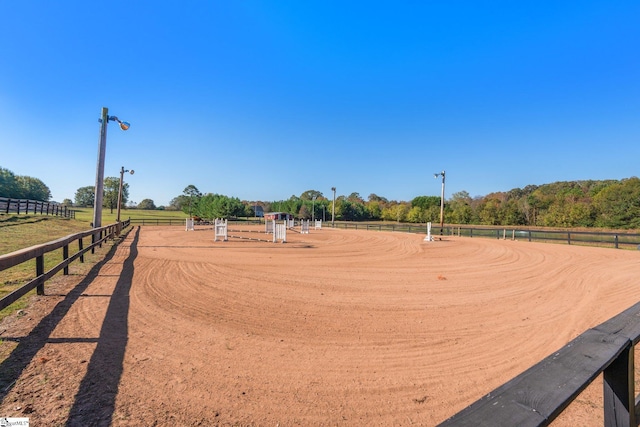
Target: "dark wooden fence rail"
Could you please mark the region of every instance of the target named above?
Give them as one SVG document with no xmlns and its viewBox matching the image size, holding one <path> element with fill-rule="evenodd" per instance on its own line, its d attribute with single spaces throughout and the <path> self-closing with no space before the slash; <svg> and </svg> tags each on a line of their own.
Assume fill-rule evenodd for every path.
<svg viewBox="0 0 640 427">
<path fill-rule="evenodd" d="M 70 218 L 75 218 L 75 211 L 70 209 L 66 206 L 53 202 L 40 201 L 21 199 L 15 199 L 3 197 L 0 197 L 0 213 L 33 214 L 38 214 L 60 216 Z"/>
<path fill-rule="evenodd" d="M 68 275 L 68 265 L 79 258 L 84 263 L 84 255 L 88 250 L 94 251 L 96 246 L 100 246 L 105 240 L 116 237 L 121 230 L 129 225 L 129 220 L 120 223 L 116 223 L 99 228 L 74 234 L 42 244 L 33 246 L 0 256 L 0 271 L 10 268 L 31 260 L 36 259 L 36 277 L 4 297 L 0 301 L 0 310 L 5 308 L 35 288 L 38 295 L 44 295 L 44 283 L 62 269 L 64 275 Z M 44 255 L 58 249 L 63 249 L 63 261 L 48 271 L 44 272 Z M 78 251 L 69 257 L 69 244 L 78 241 Z M 83 238 L 92 236 L 92 243 L 85 248 L 83 242 Z"/>
<path fill-rule="evenodd" d="M 599 374 L 603 373 L 604 425 L 608 427 L 637 427 L 640 398 L 635 396 L 634 375 L 634 350 L 640 336 L 640 302 L 620 314 L 585 332 L 540 362 L 440 424 L 441 427 L 481 426 L 546 426 L 558 416 Z"/>
<path fill-rule="evenodd" d="M 630 249 L 640 248 L 640 234 L 635 233 L 559 230 L 547 230 L 500 227 L 450 226 L 444 226 L 442 235 L 447 236 L 483 237 L 490 238 L 547 242 L 557 241 L 572 244 L 594 245 Z M 427 234 L 427 225 L 395 224 L 373 224 L 350 222 L 336 222 L 334 228 L 373 230 L 380 231 L 407 232 L 412 233 Z M 440 235 L 438 225 L 432 227 L 432 236 L 437 239 Z"/>
</svg>

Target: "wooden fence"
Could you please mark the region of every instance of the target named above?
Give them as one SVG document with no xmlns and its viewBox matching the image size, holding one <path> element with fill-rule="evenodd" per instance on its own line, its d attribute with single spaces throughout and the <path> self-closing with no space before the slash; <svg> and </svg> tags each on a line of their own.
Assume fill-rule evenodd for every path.
<svg viewBox="0 0 640 427">
<path fill-rule="evenodd" d="M 640 336 L 640 302 L 622 313 L 587 331 L 521 374 L 504 384 L 442 423 L 440 427 L 456 427 L 545 426 L 550 424 L 599 374 L 603 373 L 604 427 L 637 427 L 640 398 L 635 396 L 634 373 L 634 350 Z"/>
<path fill-rule="evenodd" d="M 571 244 L 591 245 L 631 249 L 640 249 L 640 234 L 636 233 L 559 230 L 527 229 L 508 227 L 497 227 L 455 226 L 448 225 L 443 228 L 443 236 L 453 236 L 478 237 L 545 242 L 559 242 Z M 333 227 L 337 228 L 417 233 L 427 234 L 427 225 L 400 224 L 396 223 L 386 224 L 373 224 L 350 222 L 336 222 Z M 437 239 L 439 235 L 439 227 L 435 226 L 432 229 L 432 236 Z"/>
<path fill-rule="evenodd" d="M 58 216 L 69 218 L 75 218 L 75 211 L 70 209 L 66 206 L 53 202 L 40 201 L 21 199 L 15 199 L 3 197 L 0 197 L 0 213 L 33 214 L 38 214 Z"/>
<path fill-rule="evenodd" d="M 481 426 L 546 426 L 554 420 L 594 379 L 603 374 L 604 423 L 606 427 L 635 427 L 637 418 L 636 412 L 640 411 L 640 398 L 635 395 L 634 349 L 640 338 L 640 302 L 620 314 L 585 332 L 540 362 L 440 424 L 441 427 Z M 68 275 L 68 264 L 79 258 L 83 261 L 83 254 L 115 235 L 135 219 L 75 234 L 50 242 L 0 256 L 0 271 L 36 258 L 36 277 L 18 289 L 0 300 L 0 309 L 4 308 L 35 288 L 38 294 L 44 294 L 44 282 L 62 269 Z M 426 233 L 426 228 L 413 225 L 397 225 L 342 223 L 342 228 L 353 228 Z M 491 237 L 508 238 L 507 229 L 487 229 L 467 227 L 448 228 L 447 234 L 463 235 L 467 230 L 470 237 L 487 234 Z M 545 234 L 540 240 L 562 240 L 556 236 L 567 235 L 567 243 L 571 244 L 571 233 L 575 236 L 576 232 L 520 230 L 512 229 L 510 234 L 513 239 L 519 231 L 526 232 L 525 238 L 531 241 L 537 232 Z M 44 255 L 61 247 L 63 251 L 63 261 L 47 272 L 44 271 Z M 619 237 L 615 241 L 620 244 L 620 235 L 616 233 L 597 233 L 581 232 L 580 234 L 603 237 Z M 69 244 L 78 240 L 78 252 L 69 257 Z M 83 249 L 83 237 L 93 236 L 91 245 Z M 183 224 L 185 220 L 168 220 L 164 224 Z M 595 239 L 599 243 L 603 243 L 599 238 L 592 237 L 580 241 L 585 242 Z M 159 225 L 161 220 L 154 220 L 153 225 Z M 148 220 L 142 220 L 142 224 L 149 224 Z M 634 234 L 625 236 L 639 237 Z"/>
<path fill-rule="evenodd" d="M 0 301 L 0 310 L 5 308 L 35 288 L 38 295 L 44 295 L 44 286 L 46 281 L 62 269 L 64 275 L 68 275 L 68 265 L 77 259 L 84 263 L 84 255 L 88 250 L 94 251 L 96 246 L 100 246 L 105 241 L 118 235 L 123 228 L 129 226 L 129 220 L 109 225 L 74 234 L 43 244 L 33 246 L 4 255 L 0 255 L 0 271 L 10 268 L 31 260 L 35 259 L 36 263 L 35 278 L 20 287 L 4 297 Z M 58 264 L 48 271 L 44 271 L 45 264 L 44 259 L 45 254 L 49 253 L 62 248 L 62 255 L 63 261 Z M 78 251 L 69 257 L 69 244 L 78 241 Z M 91 236 L 91 244 L 85 248 L 83 238 Z"/>
</svg>

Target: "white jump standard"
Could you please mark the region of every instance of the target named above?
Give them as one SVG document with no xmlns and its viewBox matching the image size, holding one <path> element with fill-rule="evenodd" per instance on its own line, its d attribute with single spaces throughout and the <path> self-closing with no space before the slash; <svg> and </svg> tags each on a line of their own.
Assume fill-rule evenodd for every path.
<svg viewBox="0 0 640 427">
<path fill-rule="evenodd" d="M 427 225 L 427 235 L 424 239 L 424 241 L 432 241 L 434 240 L 432 235 L 431 234 L 431 222 L 428 222 Z"/>
<path fill-rule="evenodd" d="M 216 218 L 214 222 L 214 229 L 215 233 L 214 237 L 214 241 L 218 241 L 218 237 L 221 237 L 223 241 L 228 241 L 228 220 L 226 219 L 218 219 Z"/>
</svg>

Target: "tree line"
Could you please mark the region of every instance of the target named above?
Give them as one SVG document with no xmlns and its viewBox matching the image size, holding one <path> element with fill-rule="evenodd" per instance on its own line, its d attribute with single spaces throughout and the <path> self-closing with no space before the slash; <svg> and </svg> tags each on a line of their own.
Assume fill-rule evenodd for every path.
<svg viewBox="0 0 640 427">
<path fill-rule="evenodd" d="M 540 185 L 532 185 L 503 192 L 495 192 L 484 196 L 472 197 L 465 191 L 456 192 L 444 202 L 443 221 L 448 224 L 463 224 L 509 226 L 536 226 L 570 228 L 580 227 L 589 228 L 640 229 L 640 178 L 632 177 L 619 180 L 594 180 L 566 181 Z M 287 212 L 297 218 L 348 221 L 390 221 L 414 223 L 440 222 L 440 196 L 418 196 L 410 201 L 400 201 L 390 200 L 372 193 L 365 199 L 356 192 L 331 198 L 316 190 L 307 190 L 298 196 L 292 195 L 289 199 L 276 201 L 241 201 L 237 198 L 213 193 L 204 194 L 193 185 L 188 185 L 180 195 L 171 200 L 169 206 L 156 207 L 152 199 L 145 199 L 136 205 L 137 209 L 157 209 L 180 210 L 191 216 L 206 218 L 252 217 L 261 212 Z M 40 179 L 26 176 L 17 176 L 7 169 L 0 167 L 0 196 L 5 197 L 49 201 L 52 192 Z M 107 177 L 104 181 L 104 208 L 117 208 L 119 177 Z M 66 198 L 62 203 L 71 206 L 92 207 L 94 202 L 95 186 L 84 186 L 75 191 L 75 204 Z M 123 207 L 128 202 L 129 184 L 124 182 L 122 196 Z"/>
<path fill-rule="evenodd" d="M 572 228 L 578 227 L 591 228 L 640 229 L 640 179 L 635 177 L 618 180 L 590 180 L 557 182 L 549 184 L 528 186 L 472 198 L 466 191 L 457 192 L 444 202 L 443 221 L 448 224 L 516 226 L 534 226 Z M 293 195 L 287 200 L 266 202 L 262 201 L 241 201 L 236 198 L 211 193 L 204 195 L 194 185 L 189 185 L 180 196 L 173 199 L 167 209 L 181 210 L 189 215 L 204 218 L 252 217 L 259 210 L 265 212 L 285 212 L 301 219 L 316 219 L 348 221 L 390 221 L 414 223 L 440 222 L 441 202 L 439 196 L 418 196 L 410 201 L 394 201 L 371 193 L 366 200 L 357 193 L 337 196 L 335 202 L 318 190 L 307 190 L 299 196 Z"/>
<path fill-rule="evenodd" d="M 49 201 L 51 194 L 50 189 L 39 179 L 27 176 L 20 176 L 16 175 L 11 171 L 0 166 L 0 196 L 9 198 L 35 200 L 42 201 Z"/>
</svg>

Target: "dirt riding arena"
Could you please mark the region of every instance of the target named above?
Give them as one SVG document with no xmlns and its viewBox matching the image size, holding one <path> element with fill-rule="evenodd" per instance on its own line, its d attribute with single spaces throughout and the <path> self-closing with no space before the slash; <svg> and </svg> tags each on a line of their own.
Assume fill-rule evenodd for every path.
<svg viewBox="0 0 640 427">
<path fill-rule="evenodd" d="M 494 239 L 448 237 L 425 243 L 423 235 L 399 233 L 332 229 L 312 230 L 309 234 L 287 233 L 287 244 L 235 239 L 215 242 L 211 228 L 186 231 L 181 227 L 150 227 L 134 228 L 120 245 L 85 278 L 77 277 L 74 283 L 48 285 L 46 297 L 35 297 L 31 307 L 0 324 L 3 353 L 0 416 L 29 417 L 32 425 L 103 426 L 227 425 L 292 426 L 436 425 L 587 330 L 634 304 L 640 294 L 640 252 Z M 602 425 L 601 383 L 596 381 L 554 425 Z"/>
</svg>

